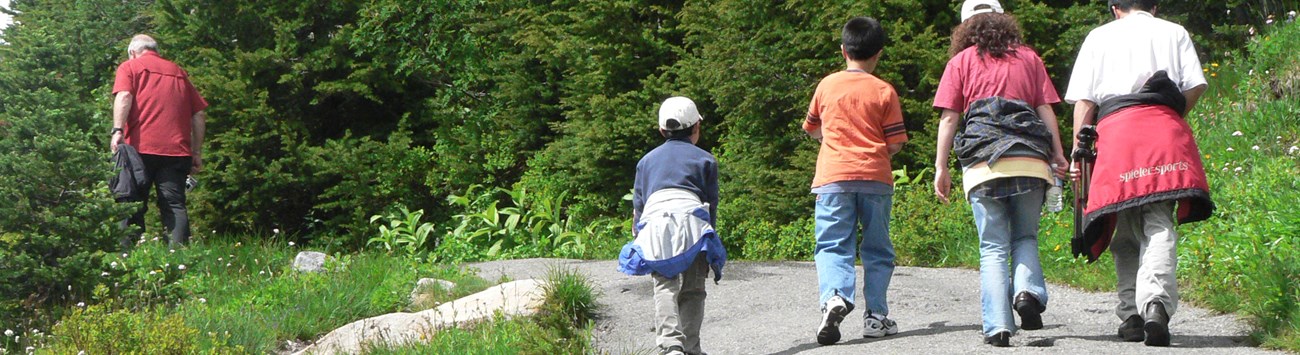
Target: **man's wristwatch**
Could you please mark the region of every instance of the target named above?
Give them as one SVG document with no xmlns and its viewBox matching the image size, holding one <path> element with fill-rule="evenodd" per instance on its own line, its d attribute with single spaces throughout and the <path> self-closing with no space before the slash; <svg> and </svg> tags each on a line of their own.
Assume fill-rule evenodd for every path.
<svg viewBox="0 0 1300 355">
<path fill-rule="evenodd" d="M 116 128 L 112 128 L 110 132 L 110 135 L 116 134 L 124 131 L 123 130 L 122 128 L 118 128 L 114 127 Z"/>
</svg>

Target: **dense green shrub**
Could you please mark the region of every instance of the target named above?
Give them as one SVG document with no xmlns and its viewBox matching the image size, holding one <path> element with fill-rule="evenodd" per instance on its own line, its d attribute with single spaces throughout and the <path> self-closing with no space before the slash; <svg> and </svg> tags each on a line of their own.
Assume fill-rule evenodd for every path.
<svg viewBox="0 0 1300 355">
<path fill-rule="evenodd" d="M 135 312 L 113 308 L 112 302 L 74 310 L 57 324 L 52 331 L 56 336 L 48 349 L 54 353 L 72 354 L 238 354 L 247 352 L 241 347 L 224 345 L 225 341 L 213 333 L 205 334 L 187 324 L 182 315 L 159 310 L 147 310 Z"/>
<path fill-rule="evenodd" d="M 0 45 L 0 123 L 0 323 L 23 329 L 42 328 L 60 315 L 48 314 L 58 305 L 67 305 L 89 299 L 105 251 L 113 250 L 124 233 L 116 228 L 116 221 L 126 216 L 127 206 L 115 204 L 105 185 L 112 171 L 107 144 L 110 124 L 107 86 L 116 59 L 121 57 L 126 43 L 110 34 L 141 29 L 141 19 L 122 15 L 105 19 L 102 13 L 136 13 L 147 7 L 147 3 L 103 2 L 90 9 L 75 1 L 53 1 L 29 9 L 26 2 L 14 4 L 21 13 L 19 23 L 3 30 Z"/>
</svg>

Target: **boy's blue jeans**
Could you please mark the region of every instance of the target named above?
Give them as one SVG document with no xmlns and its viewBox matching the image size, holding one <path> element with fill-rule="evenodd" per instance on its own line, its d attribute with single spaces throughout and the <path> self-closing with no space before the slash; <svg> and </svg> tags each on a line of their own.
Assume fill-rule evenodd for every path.
<svg viewBox="0 0 1300 355">
<path fill-rule="evenodd" d="M 989 335 L 1005 330 L 1014 333 L 1017 329 L 1012 314 L 1013 297 L 1021 292 L 1029 291 L 1043 306 L 1047 305 L 1048 299 L 1044 277 L 1039 257 L 1037 236 L 1044 195 L 1044 189 L 1035 189 L 1025 193 L 997 198 L 973 194 L 969 198 L 980 239 L 980 266 L 983 333 Z"/>
<path fill-rule="evenodd" d="M 816 241 L 815 260 L 819 280 L 820 304 L 824 305 L 832 296 L 839 295 L 851 306 L 855 301 L 855 252 L 861 258 L 864 270 L 863 292 L 867 310 L 864 314 L 888 315 L 886 294 L 895 266 L 895 254 L 889 235 L 889 219 L 892 202 L 892 195 L 861 193 L 825 193 L 817 195 L 815 210 L 815 231 Z M 858 238 L 860 230 L 861 236 L 860 244 Z"/>
</svg>

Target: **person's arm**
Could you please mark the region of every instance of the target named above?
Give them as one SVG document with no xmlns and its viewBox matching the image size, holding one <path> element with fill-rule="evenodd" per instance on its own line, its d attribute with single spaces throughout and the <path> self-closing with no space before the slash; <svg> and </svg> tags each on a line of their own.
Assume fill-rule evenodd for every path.
<svg viewBox="0 0 1300 355">
<path fill-rule="evenodd" d="M 1069 163 L 1065 157 L 1063 151 L 1063 146 L 1061 140 L 1059 126 L 1054 111 L 1051 106 L 1046 104 L 1037 107 L 1036 111 L 1038 115 L 1051 134 L 1052 138 L 1052 152 L 1050 152 L 1050 162 L 1053 166 L 1052 170 L 1054 175 L 1060 178 L 1065 178 L 1067 173 Z"/>
<path fill-rule="evenodd" d="M 124 133 L 120 129 L 124 129 L 133 101 L 133 95 L 128 91 L 120 91 L 115 96 L 113 107 L 113 119 L 112 128 L 116 128 L 110 140 L 110 149 L 112 153 L 116 153 L 118 144 L 120 144 Z"/>
<path fill-rule="evenodd" d="M 201 171 L 203 162 L 202 155 L 202 145 L 205 135 L 206 115 L 205 111 L 198 111 L 191 118 L 192 122 L 191 143 L 192 165 L 191 174 L 196 174 Z"/>
<path fill-rule="evenodd" d="M 892 157 L 896 154 L 901 151 L 905 143 L 897 143 L 893 144 L 887 144 L 887 149 L 890 156 Z"/>
<path fill-rule="evenodd" d="M 1082 127 L 1093 124 L 1097 110 L 1097 104 L 1088 100 L 1078 100 L 1075 104 L 1073 118 L 1073 131 L 1076 135 Z M 1070 174 L 1071 179 L 1078 180 L 1080 177 L 1080 162 L 1076 161 L 1071 163 Z M 1071 152 L 1078 149 L 1078 140 L 1077 136 L 1072 146 Z"/>
<path fill-rule="evenodd" d="M 951 177 L 949 167 L 949 158 L 960 117 L 960 113 L 953 110 L 942 109 L 936 141 L 935 174 L 934 188 L 935 194 L 942 202 L 948 203 L 951 186 Z"/>
<path fill-rule="evenodd" d="M 1206 84 L 1202 84 L 1183 92 L 1183 94 L 1186 100 L 1186 111 L 1182 113 L 1185 118 L 1188 115 L 1197 103 L 1199 99 L 1204 93 L 1207 89 L 1208 86 Z"/>
</svg>

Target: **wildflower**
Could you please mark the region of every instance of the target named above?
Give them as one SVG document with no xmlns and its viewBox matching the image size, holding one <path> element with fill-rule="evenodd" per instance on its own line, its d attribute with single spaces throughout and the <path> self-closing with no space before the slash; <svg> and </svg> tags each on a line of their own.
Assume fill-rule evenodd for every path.
<svg viewBox="0 0 1300 355">
<path fill-rule="evenodd" d="M 1235 151 L 1233 148 L 1229 147 L 1225 149 L 1227 150 L 1226 151 L 1230 152 Z"/>
<path fill-rule="evenodd" d="M 265 275 L 265 271 L 261 271 L 260 270 L 259 275 Z"/>
<path fill-rule="evenodd" d="M 10 329 L 6 329 L 4 333 L 6 337 L 10 337 L 14 336 L 14 331 Z"/>
<path fill-rule="evenodd" d="M 1217 73 L 1210 73 L 1210 76 L 1213 77 L 1217 77 Z"/>
<path fill-rule="evenodd" d="M 226 266 L 229 267 L 233 265 L 231 263 L 227 263 Z"/>
<path fill-rule="evenodd" d="M 109 276 L 109 272 L 105 272 L 107 271 L 101 273 L 101 277 L 105 277 Z"/>
<path fill-rule="evenodd" d="M 127 258 L 128 256 L 128 254 L 126 253 L 124 253 L 120 256 L 123 258 Z"/>
<path fill-rule="evenodd" d="M 149 273 L 149 275 L 155 275 L 156 273 L 156 271 L 155 270 L 151 270 Z"/>
<path fill-rule="evenodd" d="M 219 257 L 218 260 L 219 261 L 224 261 L 224 258 L 223 257 Z"/>
<path fill-rule="evenodd" d="M 294 247 L 295 243 L 291 241 L 287 243 L 289 244 L 288 245 L 292 247 L 293 245 Z"/>
<path fill-rule="evenodd" d="M 1300 147 L 1294 146 L 1293 144 L 1288 150 L 1288 154 L 1296 154 L 1299 150 L 1300 152 Z"/>
<path fill-rule="evenodd" d="M 186 268 L 187 267 L 183 264 L 179 264 L 181 265 L 178 265 L 178 270 L 185 270 Z"/>
<path fill-rule="evenodd" d="M 115 260 L 114 262 L 111 262 L 110 265 L 111 268 L 116 268 L 118 264 Z"/>
<path fill-rule="evenodd" d="M 240 247 L 242 244 L 242 242 L 237 242 L 235 245 L 235 247 Z"/>
<path fill-rule="evenodd" d="M 273 234 L 279 234 L 280 232 L 281 231 L 277 228 L 274 228 L 273 230 Z"/>
<path fill-rule="evenodd" d="M 1232 134 L 1232 136 L 1243 136 L 1243 133 L 1240 131 L 1234 131 Z"/>
<path fill-rule="evenodd" d="M 79 302 L 75 305 L 79 308 L 83 308 L 85 307 L 85 303 L 83 302 Z"/>
<path fill-rule="evenodd" d="M 1257 145 L 1253 146 L 1252 145 L 1252 150 L 1256 150 L 1256 151 L 1260 150 L 1260 147 Z"/>
<path fill-rule="evenodd" d="M 197 300 L 201 303 L 206 303 L 206 299 L 204 298 L 200 298 Z"/>
<path fill-rule="evenodd" d="M 1243 171 L 1243 168 L 1241 167 L 1236 167 L 1234 170 L 1234 172 L 1239 172 Z"/>
<path fill-rule="evenodd" d="M 1219 67 L 1219 64 L 1217 63 L 1211 63 L 1212 68 L 1213 67 L 1217 67 L 1215 68 Z"/>
<path fill-rule="evenodd" d="M 68 285 L 67 288 L 68 291 L 72 291 L 72 285 Z"/>
</svg>

